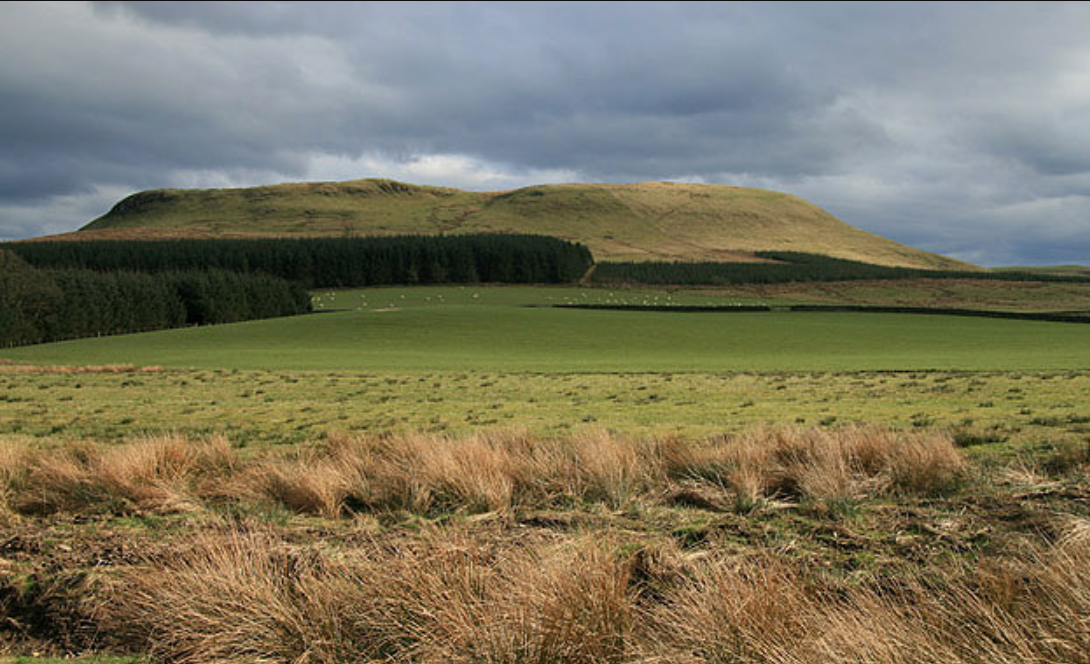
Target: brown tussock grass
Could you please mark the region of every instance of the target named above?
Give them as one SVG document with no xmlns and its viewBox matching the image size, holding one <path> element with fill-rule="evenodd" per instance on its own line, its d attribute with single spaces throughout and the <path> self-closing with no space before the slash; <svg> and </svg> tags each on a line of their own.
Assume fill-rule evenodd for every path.
<svg viewBox="0 0 1090 664">
<path fill-rule="evenodd" d="M 794 664 L 938 663 L 959 664 L 1065 662 L 1079 664 L 1090 661 L 1090 542 L 1081 526 L 1049 551 L 1036 549 L 1022 559 L 990 561 L 977 570 L 965 565 L 954 569 L 930 570 L 928 577 L 891 579 L 862 587 L 831 587 L 819 577 L 770 557 L 742 562 L 715 560 L 698 564 L 664 601 L 647 609 L 639 622 L 648 629 L 640 643 L 642 661 L 671 662 L 770 662 Z"/>
<path fill-rule="evenodd" d="M 968 468 L 963 456 L 949 436 L 940 432 L 906 432 L 871 426 L 851 426 L 834 429 L 777 427 L 754 429 L 734 436 L 710 440 L 687 450 L 687 457 L 678 463 L 672 472 L 722 484 L 733 489 L 741 502 L 753 502 L 763 498 L 825 500 L 842 498 L 854 499 L 886 493 L 934 494 L 953 489 Z"/>
<path fill-rule="evenodd" d="M 16 488 L 24 483 L 26 470 L 29 466 L 30 449 L 28 441 L 20 439 L 6 441 L 0 445 L 0 524 L 9 523 L 17 520 L 18 516 L 14 503 L 17 493 Z"/>
<path fill-rule="evenodd" d="M 203 534 L 188 551 L 127 573 L 103 619 L 137 639 L 141 634 L 152 655 L 170 661 L 195 663 L 235 660 L 338 662 L 350 661 L 437 662 L 621 662 L 631 619 L 627 568 L 601 544 L 584 540 L 560 546 L 502 546 L 462 534 L 434 532 L 424 539 L 392 546 L 375 543 L 337 558 L 317 549 L 287 545 L 271 534 L 227 532 Z"/>
<path fill-rule="evenodd" d="M 655 500 L 686 495 L 709 507 L 718 504 L 715 495 L 733 492 L 738 507 L 753 507 L 762 499 L 812 500 L 853 499 L 886 493 L 936 493 L 953 488 L 965 471 L 965 461 L 949 436 L 939 433 L 908 433 L 873 427 L 850 427 L 839 429 L 761 428 L 735 436 L 693 441 L 672 437 L 629 441 L 599 428 L 556 440 L 519 432 L 481 433 L 460 438 L 423 434 L 392 436 L 334 436 L 282 456 L 267 452 L 242 462 L 222 437 L 192 441 L 180 436 L 151 437 L 116 446 L 76 443 L 51 451 L 32 449 L 1 460 L 0 491 L 11 510 L 40 515 L 58 511 L 187 511 L 212 503 L 273 503 L 294 512 L 336 518 L 350 513 L 406 511 L 417 514 L 500 512 L 578 504 L 604 504 L 616 510 L 634 500 Z"/>
<path fill-rule="evenodd" d="M 10 496 L 9 505 L 16 511 L 27 514 L 47 514 L 60 511 L 122 512 L 135 511 L 171 512 L 192 510 L 199 506 L 200 484 L 203 480 L 232 473 L 237 464 L 234 452 L 222 435 L 195 441 L 177 435 L 166 435 L 146 438 L 118 446 L 96 445 L 79 441 L 60 449 L 48 450 L 26 447 L 12 454 L 15 460 L 6 473 L 5 485 Z"/>
<path fill-rule="evenodd" d="M 521 432 L 491 432 L 460 438 L 421 434 L 392 437 L 330 437 L 323 445 L 294 458 L 260 464 L 243 478 L 241 494 L 266 496 L 300 511 L 332 516 L 341 514 L 347 506 L 374 511 L 403 510 L 420 513 L 463 510 L 468 512 L 507 511 L 521 507 L 548 505 L 564 498 L 618 505 L 666 480 L 645 447 L 598 430 L 559 440 L 545 439 Z"/>
<path fill-rule="evenodd" d="M 232 660 L 303 661 L 657 663 L 897 664 L 1090 663 L 1090 530 L 1074 523 L 1054 547 L 1033 549 L 1017 558 L 987 560 L 977 568 L 962 563 L 854 587 L 767 552 L 744 558 L 686 554 L 671 544 L 620 554 L 614 535 L 593 532 L 562 539 L 523 541 L 499 535 L 442 530 L 392 542 L 373 541 L 334 553 L 320 545 L 298 546 L 265 531 L 204 532 L 185 550 L 124 572 L 101 616 L 103 626 L 130 639 L 162 660 L 195 664 Z"/>
</svg>

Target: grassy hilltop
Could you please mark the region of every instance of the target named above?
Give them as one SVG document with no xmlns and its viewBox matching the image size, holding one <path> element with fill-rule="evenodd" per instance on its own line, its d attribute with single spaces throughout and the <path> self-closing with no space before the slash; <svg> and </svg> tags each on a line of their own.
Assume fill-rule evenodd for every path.
<svg viewBox="0 0 1090 664">
<path fill-rule="evenodd" d="M 69 237 L 73 239 L 369 235 L 504 232 L 543 234 L 585 243 L 599 260 L 757 260 L 751 252 L 763 250 L 795 250 L 885 265 L 943 269 L 965 269 L 967 264 L 912 248 L 850 226 L 816 206 L 791 195 L 766 190 L 719 185 L 654 182 L 634 184 L 571 184 L 535 186 L 504 192 L 477 192 L 413 185 L 378 178 L 336 183 L 296 183 L 240 189 L 156 190 L 137 193 L 119 202 L 111 211 Z"/>
</svg>

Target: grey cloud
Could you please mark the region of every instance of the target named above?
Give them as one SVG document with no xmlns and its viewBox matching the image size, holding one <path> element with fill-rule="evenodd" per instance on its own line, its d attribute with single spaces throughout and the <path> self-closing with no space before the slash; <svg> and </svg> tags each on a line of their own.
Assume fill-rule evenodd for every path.
<svg viewBox="0 0 1090 664">
<path fill-rule="evenodd" d="M 186 3 L 100 2 L 86 7 L 0 4 L 0 214 L 17 206 L 20 234 L 33 227 L 25 203 L 38 200 L 55 215 L 78 214 L 80 207 L 55 201 L 112 187 L 129 190 L 183 184 L 195 173 L 214 172 L 241 184 L 262 174 L 305 179 L 314 156 L 378 154 L 408 162 L 424 154 L 461 155 L 514 172 L 573 172 L 592 180 L 640 180 L 679 177 L 756 182 L 813 198 L 850 222 L 932 250 L 1023 260 L 1046 256 L 1047 234 L 1019 250 L 997 244 L 1012 223 L 987 212 L 1020 201 L 1063 199 L 1088 188 L 1078 176 L 1090 170 L 1090 99 L 1068 88 L 1090 69 L 1090 9 L 1087 5 L 790 3 Z M 1052 209 L 1009 208 L 1042 228 L 1079 225 L 1079 206 L 1070 204 Z M 871 178 L 883 187 L 835 186 Z M 0 216 L 8 235 L 17 222 Z"/>
<path fill-rule="evenodd" d="M 1090 134 L 1082 131 L 1090 132 L 1090 111 L 1085 118 L 1075 121 L 1074 127 L 1060 120 L 1047 121 L 1037 118 L 1030 121 L 1018 120 L 984 124 L 977 137 L 980 149 L 996 156 L 1015 161 L 1043 176 L 1062 176 L 1090 173 Z"/>
<path fill-rule="evenodd" d="M 361 113 L 349 105 L 344 114 L 315 111 L 315 125 L 335 128 L 343 150 L 398 152 L 411 145 L 415 150 L 470 153 L 505 162 L 548 168 L 571 168 L 605 177 L 651 178 L 718 165 L 718 170 L 746 165 L 750 171 L 795 173 L 823 168 L 837 159 L 837 135 L 809 136 L 817 128 L 807 115 L 833 102 L 835 91 L 810 87 L 805 78 L 791 73 L 782 58 L 771 52 L 750 52 L 742 44 L 722 43 L 723 33 L 707 30 L 708 12 L 685 19 L 696 7 L 680 5 L 668 11 L 653 5 L 622 13 L 600 7 L 561 7 L 559 14 L 540 7 L 528 8 L 533 20 L 502 5 L 474 5 L 465 10 L 408 11 L 408 16 L 394 16 L 387 8 L 351 7 L 341 23 L 358 21 L 362 34 L 347 44 L 357 76 L 397 92 L 392 98 Z M 132 3 L 124 9 L 154 22 L 237 30 L 245 23 L 256 33 L 263 33 L 285 12 L 279 8 L 264 17 L 246 7 L 209 8 Z M 382 35 L 365 19 L 373 14 L 398 23 L 411 19 L 420 23 L 400 34 Z M 332 147 L 313 128 L 303 130 L 317 150 Z M 581 12 L 578 23 L 567 23 L 563 14 Z M 437 23 L 454 20 L 444 31 Z M 636 28 L 636 38 L 621 37 Z M 719 22 L 731 22 L 717 12 Z"/>
<path fill-rule="evenodd" d="M 274 2 L 260 3 L 242 2 L 126 2 L 103 1 L 90 3 L 96 14 L 108 18 L 124 15 L 137 18 L 154 24 L 196 28 L 220 34 L 287 34 L 303 32 L 308 24 L 313 24 L 315 15 L 324 13 L 321 3 L 314 3 L 306 7 L 292 3 Z"/>
</svg>

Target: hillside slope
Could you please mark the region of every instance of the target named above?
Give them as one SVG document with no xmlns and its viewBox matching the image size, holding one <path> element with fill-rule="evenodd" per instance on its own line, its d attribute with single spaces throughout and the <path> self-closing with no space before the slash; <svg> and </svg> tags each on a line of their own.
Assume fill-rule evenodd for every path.
<svg viewBox="0 0 1090 664">
<path fill-rule="evenodd" d="M 264 236 L 380 235 L 414 233 L 518 232 L 549 235 L 585 243 L 599 260 L 755 260 L 750 252 L 761 250 L 787 250 L 817 253 L 878 264 L 928 268 L 965 268 L 970 266 L 948 258 L 918 250 L 848 225 L 814 205 L 787 194 L 758 189 L 718 185 L 669 183 L 540 185 L 504 192 L 477 192 L 406 184 L 388 180 L 371 179 L 336 183 L 298 183 L 240 189 L 154 190 L 132 195 L 69 238 L 257 237 Z"/>
</svg>

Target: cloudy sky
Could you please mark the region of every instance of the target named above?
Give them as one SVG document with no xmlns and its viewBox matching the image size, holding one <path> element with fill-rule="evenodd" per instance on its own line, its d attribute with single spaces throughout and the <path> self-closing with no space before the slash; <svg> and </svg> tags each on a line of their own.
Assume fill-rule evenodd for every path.
<svg viewBox="0 0 1090 664">
<path fill-rule="evenodd" d="M 418 183 L 493 190 L 547 182 L 677 180 L 758 186 L 794 193 L 820 205 L 850 223 L 912 245 L 988 265 L 1090 263 L 1090 3 L 1057 4 L 619 3 L 5 3 L 0 4 L 0 240 L 75 230 L 128 194 L 146 188 L 230 186 L 382 176 Z"/>
</svg>

